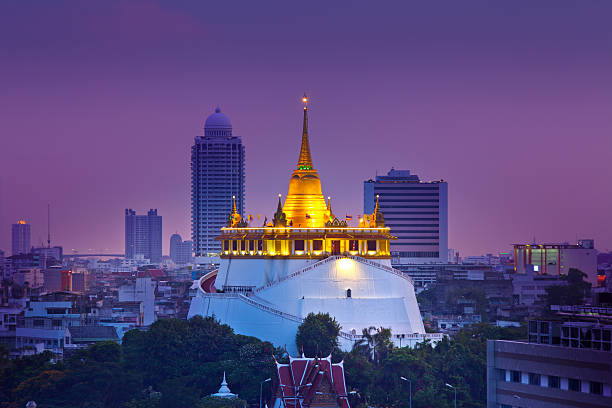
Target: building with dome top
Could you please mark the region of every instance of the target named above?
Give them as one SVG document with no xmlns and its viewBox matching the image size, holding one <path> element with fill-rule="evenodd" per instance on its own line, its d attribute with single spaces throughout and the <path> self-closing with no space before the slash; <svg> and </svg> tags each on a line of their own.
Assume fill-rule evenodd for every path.
<svg viewBox="0 0 612 408">
<path fill-rule="evenodd" d="M 287 349 L 292 354 L 297 353 L 295 338 L 298 327 L 309 313 L 328 313 L 338 321 L 342 328 L 339 340 L 342 349 L 350 349 L 355 342 L 361 339 L 363 329 L 384 327 L 391 329 L 393 342 L 401 346 L 413 345 L 428 339 L 435 342 L 441 339 L 441 334 L 426 334 L 420 314 L 411 278 L 391 267 L 389 242 L 395 238 L 387 225 L 377 203 L 372 214 L 365 214 L 355 225 L 340 219 L 333 213 L 330 200 L 325 201 L 318 172 L 314 167 L 310 151 L 308 133 L 307 98 L 304 96 L 303 129 L 297 167 L 291 172 L 288 193 L 283 201 L 279 194 L 276 211 L 272 220 L 261 225 L 253 225 L 241 211 L 235 199 L 230 213 L 226 215 L 227 222 L 216 238 L 221 248 L 221 261 L 218 269 L 202 277 L 198 283 L 199 289 L 190 306 L 189 317 L 196 315 L 213 316 L 222 323 L 230 325 L 236 333 L 256 337 Z"/>
<path fill-rule="evenodd" d="M 196 256 L 218 255 L 221 249 L 221 243 L 215 239 L 222 227 L 226 224 L 227 216 L 232 210 L 231 204 L 233 196 L 237 198 L 236 208 L 241 214 L 244 210 L 245 192 L 245 150 L 240 137 L 233 136 L 231 122 L 228 116 L 221 112 L 221 108 L 216 108 L 215 112 L 206 119 L 204 127 L 204 136 L 196 136 L 191 151 L 191 187 L 192 233 L 193 249 Z"/>
</svg>

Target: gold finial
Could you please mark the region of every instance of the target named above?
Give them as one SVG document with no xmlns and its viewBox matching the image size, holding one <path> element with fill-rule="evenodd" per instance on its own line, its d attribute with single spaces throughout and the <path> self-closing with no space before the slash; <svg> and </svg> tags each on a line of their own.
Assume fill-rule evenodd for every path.
<svg viewBox="0 0 612 408">
<path fill-rule="evenodd" d="M 308 99 L 305 93 L 302 100 L 304 104 L 303 132 L 300 152 L 298 161 L 297 170 L 312 170 L 313 166 L 310 151 L 308 136 L 307 113 L 307 103 Z"/>
<path fill-rule="evenodd" d="M 375 214 L 379 212 L 379 196 L 377 193 L 376 198 L 376 202 L 375 206 L 374 213 Z"/>
<path fill-rule="evenodd" d="M 234 199 L 236 198 L 234 194 L 232 197 L 233 201 L 233 205 L 232 214 L 237 214 L 236 200 Z"/>
</svg>

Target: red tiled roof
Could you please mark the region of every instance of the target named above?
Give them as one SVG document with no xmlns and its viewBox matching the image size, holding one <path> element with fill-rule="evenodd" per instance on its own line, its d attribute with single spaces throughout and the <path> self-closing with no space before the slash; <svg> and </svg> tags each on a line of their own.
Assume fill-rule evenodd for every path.
<svg viewBox="0 0 612 408">
<path fill-rule="evenodd" d="M 325 358 L 290 358 L 289 364 L 281 364 L 277 363 L 277 379 L 279 383 L 278 397 L 282 399 L 285 406 L 289 408 L 305 408 L 309 406 L 312 399 L 316 394 L 325 379 L 331 385 L 332 391 L 336 394 L 338 407 L 346 408 L 350 408 L 348 401 L 344 375 L 343 363 L 335 364 L 331 364 L 331 356 Z"/>
</svg>

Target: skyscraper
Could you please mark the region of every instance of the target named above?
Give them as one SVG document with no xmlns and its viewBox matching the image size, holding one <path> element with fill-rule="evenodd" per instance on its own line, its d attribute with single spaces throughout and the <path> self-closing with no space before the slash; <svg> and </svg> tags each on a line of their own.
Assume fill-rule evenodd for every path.
<svg viewBox="0 0 612 408">
<path fill-rule="evenodd" d="M 245 189 L 245 150 L 240 137 L 232 136 L 232 126 L 228 117 L 217 108 L 214 113 L 207 118 L 204 129 L 204 136 L 196 136 L 191 152 L 192 188 L 192 232 L 193 248 L 196 256 L 206 256 L 210 254 L 218 254 L 221 250 L 221 243 L 213 239 L 220 234 L 220 229 L 226 225 L 228 216 L 232 211 L 232 196 L 236 196 L 236 206 L 239 213 L 244 213 Z"/>
<path fill-rule="evenodd" d="M 170 252 L 169 250 L 170 257 L 174 263 L 179 264 L 186 264 L 192 262 L 192 249 L 193 245 L 192 241 L 183 241 L 181 236 L 178 234 L 173 234 L 170 239 Z"/>
<path fill-rule="evenodd" d="M 30 253 L 31 246 L 30 243 L 30 225 L 23 220 L 19 220 L 16 224 L 12 224 L 12 255 L 25 254 Z"/>
<path fill-rule="evenodd" d="M 162 253 L 162 217 L 157 214 L 157 209 L 150 209 L 146 215 L 136 215 L 135 211 L 131 209 L 125 209 L 125 254 L 127 259 L 133 259 L 140 255 L 154 263 L 161 263 Z"/>
<path fill-rule="evenodd" d="M 448 262 L 448 192 L 447 183 L 442 181 L 422 182 L 417 175 L 411 174 L 409 170 L 399 170 L 391 169 L 386 176 L 376 176 L 375 180 L 364 181 L 364 213 L 371 213 L 375 206 L 377 195 L 379 199 L 379 207 L 384 217 L 386 225 L 391 228 L 391 234 L 399 239 L 391 241 L 391 253 L 394 266 L 411 263 Z"/>
</svg>

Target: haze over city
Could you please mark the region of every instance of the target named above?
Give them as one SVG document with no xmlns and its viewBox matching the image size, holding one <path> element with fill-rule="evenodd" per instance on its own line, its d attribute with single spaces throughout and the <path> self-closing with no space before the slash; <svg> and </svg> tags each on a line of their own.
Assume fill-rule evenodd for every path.
<svg viewBox="0 0 612 408">
<path fill-rule="evenodd" d="M 51 203 L 52 242 L 84 252 L 90 248 L 122 254 L 124 246 L 124 209 L 130 207 L 141 213 L 155 207 L 163 217 L 163 253 L 168 253 L 168 238 L 175 232 L 190 238 L 190 146 L 217 105 L 232 119 L 234 135 L 241 136 L 246 149 L 246 214 L 273 215 L 278 193 L 286 195 L 290 171 L 295 167 L 301 133 L 301 94 L 310 95 L 310 140 L 314 164 L 339 216 L 363 214 L 363 181 L 387 172 L 392 167 L 411 170 L 425 180 L 445 179 L 449 189 L 449 246 L 467 255 L 510 250 L 513 242 L 573 242 L 578 238 L 594 238 L 597 249 L 612 250 L 609 212 L 612 202 L 610 154 L 612 150 L 612 89 L 611 2 L 560 1 L 492 3 L 483 1 L 407 4 L 381 5 L 370 2 L 332 3 L 242 3 L 238 14 L 234 3 L 149 1 L 123 2 L 92 2 L 85 8 L 77 1 L 4 3 L 0 8 L 0 134 L 0 249 L 10 250 L 10 225 L 23 218 L 32 225 L 32 245 L 46 241 L 47 203 Z"/>
</svg>

